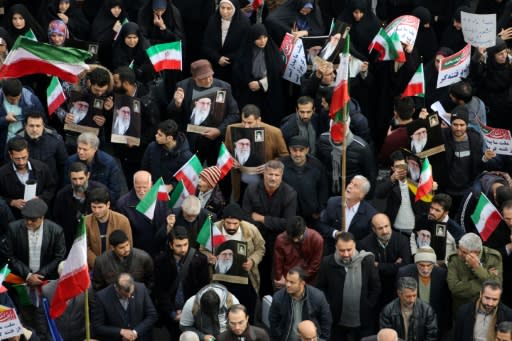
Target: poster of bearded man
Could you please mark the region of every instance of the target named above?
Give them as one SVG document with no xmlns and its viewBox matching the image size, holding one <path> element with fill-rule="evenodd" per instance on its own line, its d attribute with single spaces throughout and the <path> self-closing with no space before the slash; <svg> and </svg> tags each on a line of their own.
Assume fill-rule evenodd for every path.
<svg viewBox="0 0 512 341">
<path fill-rule="evenodd" d="M 256 168 L 264 163 L 264 154 L 265 132 L 263 128 L 254 128 L 232 127 L 231 129 L 233 145 L 232 148 L 234 158 L 239 162 L 242 172 L 251 174 L 257 172 Z"/>
<path fill-rule="evenodd" d="M 112 123 L 112 127 L 111 142 L 116 143 L 127 144 L 137 146 L 140 144 L 141 127 L 141 104 L 139 99 L 125 95 L 116 95 L 114 101 L 114 111 Z"/>
<path fill-rule="evenodd" d="M 243 241 L 229 240 L 223 243 L 216 248 L 215 252 L 217 259 L 214 269 L 213 280 L 227 283 L 242 284 L 248 284 L 248 272 L 244 270 L 243 265 L 247 260 L 247 243 Z"/>
</svg>

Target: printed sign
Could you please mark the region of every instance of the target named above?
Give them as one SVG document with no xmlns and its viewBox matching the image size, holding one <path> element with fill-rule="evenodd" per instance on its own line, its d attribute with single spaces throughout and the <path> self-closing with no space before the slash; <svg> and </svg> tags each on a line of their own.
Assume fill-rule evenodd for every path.
<svg viewBox="0 0 512 341">
<path fill-rule="evenodd" d="M 476 47 L 484 47 L 486 48 L 495 46 L 496 42 L 496 14 L 477 14 L 461 12 L 461 18 L 462 30 L 465 42 L 466 42 Z"/>
<path fill-rule="evenodd" d="M 438 76 L 437 83 L 437 88 L 443 87 L 459 82 L 462 78 L 466 78 L 469 74 L 470 61 L 471 51 L 471 45 L 467 44 L 463 49 L 452 55 L 442 59 L 440 63 Z"/>
</svg>

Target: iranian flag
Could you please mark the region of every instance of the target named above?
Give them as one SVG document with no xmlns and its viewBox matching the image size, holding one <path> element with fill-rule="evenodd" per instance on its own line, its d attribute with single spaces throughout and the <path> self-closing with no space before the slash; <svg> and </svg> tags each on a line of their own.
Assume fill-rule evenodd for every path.
<svg viewBox="0 0 512 341">
<path fill-rule="evenodd" d="M 331 101 L 330 106 L 329 116 L 332 121 L 332 124 L 330 129 L 331 139 L 335 142 L 340 144 L 343 140 L 345 135 L 344 133 L 345 129 L 344 125 L 348 114 L 348 108 L 350 99 L 349 92 L 349 56 L 350 36 L 347 34 L 344 45 L 343 51 L 340 55 L 340 60 Z"/>
<path fill-rule="evenodd" d="M 7 263 L 0 271 L 0 294 L 6 292 L 7 292 L 7 288 L 4 285 L 3 287 L 3 283 L 7 277 L 10 272 L 10 268 L 9 270 L 8 265 Z"/>
<path fill-rule="evenodd" d="M 23 35 L 27 38 L 33 41 L 38 41 L 32 29 L 28 28 L 30 29 Z"/>
<path fill-rule="evenodd" d="M 166 69 L 177 70 L 182 70 L 182 48 L 181 41 L 176 42 L 155 45 L 150 47 L 146 51 L 153 65 L 156 72 L 159 72 Z"/>
<path fill-rule="evenodd" d="M 500 214 L 496 208 L 485 195 L 481 193 L 475 210 L 471 217 L 483 241 L 485 242 L 493 232 L 496 228 L 500 222 L 502 218 Z"/>
<path fill-rule="evenodd" d="M 179 181 L 178 183 L 172 192 L 171 195 L 168 205 L 169 208 L 174 208 L 181 207 L 181 205 L 186 197 L 190 196 L 189 192 L 188 192 L 183 183 L 183 181 Z"/>
<path fill-rule="evenodd" d="M 49 85 L 47 89 L 47 94 L 48 112 L 50 116 L 56 111 L 61 104 L 65 102 L 66 98 L 62 87 L 57 77 L 53 76 Z"/>
<path fill-rule="evenodd" d="M 0 69 L 0 78 L 16 78 L 37 73 L 53 75 L 63 80 L 73 83 L 78 82 L 78 74 L 90 68 L 84 61 L 92 56 L 89 52 L 78 49 L 63 47 L 59 47 L 39 42 L 33 41 L 23 36 L 19 36 Z"/>
<path fill-rule="evenodd" d="M 424 97 L 425 93 L 425 79 L 423 69 L 423 65 L 421 62 L 415 73 L 408 84 L 401 97 L 406 97 L 413 96 Z"/>
<path fill-rule="evenodd" d="M 427 157 L 423 161 L 418 185 L 415 198 L 415 202 L 421 200 L 431 192 L 433 184 L 432 169 Z"/>
<path fill-rule="evenodd" d="M 173 175 L 178 181 L 182 180 L 188 193 L 194 194 L 196 190 L 197 185 L 199 181 L 199 175 L 203 168 L 199 160 L 195 154 Z"/>
<path fill-rule="evenodd" d="M 156 183 L 154 183 L 150 190 L 146 194 L 142 200 L 137 204 L 136 209 L 139 212 L 143 214 L 152 220 L 154 216 L 154 213 L 157 201 L 162 201 L 169 202 L 169 195 L 163 179 L 159 178 Z"/>
<path fill-rule="evenodd" d="M 395 31 L 390 37 L 385 30 L 381 28 L 370 44 L 368 48 L 369 52 L 375 49 L 378 52 L 379 56 L 378 60 L 381 61 L 394 60 L 398 62 L 405 62 L 405 54 L 402 47 L 399 37 Z"/>
<path fill-rule="evenodd" d="M 230 171 L 233 166 L 234 162 L 234 159 L 227 149 L 224 143 L 222 143 L 220 147 L 219 153 L 216 166 L 220 169 L 221 173 L 220 179 L 219 180 L 223 178 Z"/>
<path fill-rule="evenodd" d="M 205 220 L 197 237 L 197 242 L 202 246 L 203 246 L 210 251 L 213 252 L 215 248 L 221 244 L 226 240 L 219 229 L 214 225 L 213 225 L 211 220 L 211 216 L 208 216 Z"/>
<path fill-rule="evenodd" d="M 51 302 L 50 313 L 51 318 L 55 319 L 61 315 L 66 309 L 67 305 L 67 301 L 87 290 L 90 284 L 90 280 L 87 261 L 87 248 L 86 229 L 84 217 L 82 215 L 79 225 L 77 236 L 74 241 L 67 258 L 62 272 L 58 281 L 54 296 Z"/>
</svg>

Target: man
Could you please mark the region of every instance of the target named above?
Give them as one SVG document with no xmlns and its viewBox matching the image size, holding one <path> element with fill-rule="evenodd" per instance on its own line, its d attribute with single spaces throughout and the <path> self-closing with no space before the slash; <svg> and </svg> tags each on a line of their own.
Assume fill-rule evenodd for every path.
<svg viewBox="0 0 512 341">
<path fill-rule="evenodd" d="M 283 181 L 293 187 L 297 192 L 298 208 L 298 212 L 306 221 L 311 227 L 316 228 L 319 222 L 321 212 L 326 206 L 329 190 L 327 176 L 325 169 L 321 162 L 316 158 L 310 154 L 307 138 L 302 136 L 292 136 L 288 142 L 290 155 L 280 159 L 285 166 L 283 177 Z"/>
<path fill-rule="evenodd" d="M 295 136 L 300 136 L 305 138 L 307 142 L 307 146 L 313 156 L 316 151 L 316 144 L 317 136 L 319 136 L 318 115 L 315 115 L 314 99 L 308 96 L 302 96 L 297 99 L 296 112 L 284 118 L 280 128 L 287 145 L 290 147 L 290 139 Z"/>
<path fill-rule="evenodd" d="M 395 101 L 394 106 L 393 122 L 395 127 L 390 126 L 388 133 L 384 140 L 378 156 L 378 161 L 384 165 L 389 165 L 389 158 L 394 152 L 403 148 L 408 148 L 409 139 L 406 126 L 413 121 L 412 117 L 415 111 L 415 105 L 412 97 L 404 97 Z"/>
<path fill-rule="evenodd" d="M 264 132 L 264 157 L 263 162 L 267 162 L 274 159 L 288 155 L 286 145 L 281 132 L 278 128 L 262 122 L 260 109 L 256 105 L 248 104 L 242 108 L 242 122 L 229 125 L 226 131 L 225 144 L 228 150 L 234 154 L 232 135 L 232 129 L 237 128 L 261 128 Z M 235 161 L 234 168 L 231 172 L 232 180 L 232 192 L 231 196 L 233 200 L 238 201 L 240 197 L 243 197 L 243 188 L 248 185 L 261 181 L 258 174 L 251 174 L 244 172 L 239 161 Z M 263 165 L 258 165 L 258 173 L 262 173 L 264 168 Z M 243 146 L 246 151 L 241 154 L 247 154 L 247 144 Z M 246 139 L 241 141 L 247 143 Z"/>
<path fill-rule="evenodd" d="M 147 194 L 153 185 L 151 174 L 142 170 L 137 172 L 133 176 L 133 188 L 118 200 L 116 206 L 120 213 L 126 216 L 130 222 L 132 230 L 134 247 L 141 249 L 153 256 L 159 252 L 162 245 L 160 238 L 157 241 L 157 234 L 160 228 L 166 224 L 168 210 L 166 202 L 158 200 L 155 205 L 155 210 L 153 214 L 153 219 L 150 219 L 135 209 L 139 203 Z M 165 235 L 161 239 L 165 239 Z"/>
<path fill-rule="evenodd" d="M 429 246 L 433 247 L 439 259 L 449 260 L 450 256 L 456 253 L 456 244 L 464 233 L 462 227 L 454 220 L 449 217 L 449 212 L 452 206 L 452 200 L 450 196 L 440 192 L 433 197 L 427 214 L 422 215 L 417 218 L 415 222 L 415 227 L 410 237 L 411 249 L 411 253 L 415 255 L 417 247 Z M 443 231 L 439 234 L 439 228 Z"/>
<path fill-rule="evenodd" d="M 512 284 L 512 258 L 511 254 L 512 250 L 512 201 L 508 200 L 502 204 L 501 209 L 502 220 L 486 242 L 485 243 L 486 246 L 499 252 L 502 258 L 503 276 L 503 288 L 509 288 Z M 512 306 L 512 292 L 509 290 L 504 290 L 500 300 L 508 306 Z"/>
<path fill-rule="evenodd" d="M 474 301 L 469 302 L 461 306 L 457 312 L 454 330 L 454 339 L 462 341 L 483 340 L 493 340 L 497 337 L 496 328 L 501 322 L 508 321 L 512 321 L 512 309 L 500 302 L 500 300 L 503 289 L 499 281 L 490 279 L 483 282 L 479 293 L 479 297 Z"/>
<path fill-rule="evenodd" d="M 131 245 L 133 244 L 131 227 L 127 217 L 110 209 L 110 196 L 108 191 L 104 188 L 98 188 L 89 192 L 89 199 L 91 210 L 91 214 L 84 216 L 87 234 L 87 260 L 89 269 L 93 269 L 96 258 L 106 251 L 112 249 L 108 241 L 111 233 L 116 230 L 121 230 L 127 235 Z"/>
<path fill-rule="evenodd" d="M 17 136 L 21 136 L 27 140 L 31 157 L 46 164 L 54 178 L 55 184 L 60 184 L 62 181 L 62 177 L 65 176 L 64 171 L 65 165 L 67 158 L 67 151 L 61 136 L 53 129 L 45 127 L 45 114 L 42 112 L 27 112 L 25 126 L 23 131 L 19 132 Z"/>
<path fill-rule="evenodd" d="M 331 340 L 350 340 L 349 336 L 357 340 L 365 336 L 372 335 L 376 315 L 374 309 L 376 308 L 381 290 L 380 280 L 378 275 L 378 271 L 374 264 L 375 260 L 373 254 L 363 251 L 357 251 L 354 235 L 349 232 L 340 232 L 336 238 L 335 252 L 323 258 L 317 278 L 317 287 L 324 292 L 332 312 Z M 355 278 L 361 278 L 355 282 Z"/>
<path fill-rule="evenodd" d="M 493 158 L 496 154 L 490 150 L 486 150 L 484 155 L 482 152 L 483 141 L 481 135 L 471 128 L 468 128 L 469 114 L 467 108 L 460 106 L 452 110 L 451 119 L 451 127 L 443 130 L 443 136 L 445 147 L 445 158 L 443 167 L 446 171 L 440 174 L 439 180 L 439 186 L 441 190 L 452 196 L 454 207 L 459 207 L 460 202 L 464 193 L 468 190 L 476 177 L 482 169 L 485 163 Z"/>
<path fill-rule="evenodd" d="M 371 220 L 372 229 L 372 233 L 358 242 L 357 245 L 358 250 L 363 250 L 373 253 L 375 257 L 375 264 L 379 271 L 379 275 L 382 289 L 382 294 L 380 298 L 380 307 L 384 306 L 394 298 L 393 291 L 394 291 L 397 272 L 402 267 L 411 263 L 411 256 L 409 244 L 409 239 L 401 234 L 396 232 L 391 229 L 391 223 L 388 217 L 382 213 L 376 213 Z"/>
<path fill-rule="evenodd" d="M 193 296 L 186 301 L 182 311 L 180 322 L 180 329 L 183 331 L 191 331 L 196 333 L 199 337 L 201 341 L 214 340 L 220 334 L 228 329 L 228 320 L 227 311 L 232 305 L 239 304 L 239 300 L 222 285 L 217 283 L 212 283 L 203 287 Z"/>
<path fill-rule="evenodd" d="M 297 330 L 298 338 L 301 341 L 311 340 L 313 341 L 318 340 L 318 337 L 317 328 L 313 321 L 307 320 L 305 320 L 300 322 L 297 326 Z"/>
<path fill-rule="evenodd" d="M 155 137 L 155 141 L 150 143 L 146 149 L 141 164 L 141 169 L 145 170 L 151 173 L 153 179 L 163 178 L 165 184 L 175 184 L 174 175 L 192 156 L 187 139 L 184 134 L 178 132 L 178 126 L 174 120 L 166 120 L 159 123 Z"/>
<path fill-rule="evenodd" d="M 205 167 L 200 173 L 196 193 L 197 198 L 201 201 L 201 208 L 204 208 L 213 213 L 220 215 L 223 209 L 226 204 L 226 202 L 218 184 L 220 180 L 221 175 L 221 171 L 219 167 L 215 166 Z"/>
<path fill-rule="evenodd" d="M 449 258 L 448 267 L 447 283 L 452 295 L 452 305 L 454 316 L 457 312 L 459 307 L 478 298 L 481 286 L 485 280 L 492 279 L 501 283 L 503 274 L 501 255 L 498 251 L 482 246 L 482 241 L 479 236 L 473 233 L 467 233 L 460 239 L 458 249 L 458 255 L 453 255 Z"/>
<path fill-rule="evenodd" d="M 116 206 L 119 212 L 128 218 L 130 222 L 133 239 L 134 247 L 141 249 L 153 256 L 157 254 L 161 245 L 155 241 L 157 231 L 166 224 L 166 219 L 168 210 L 166 201 L 156 201 L 153 219 L 151 219 L 135 209 L 141 199 L 142 200 L 153 185 L 151 173 L 144 171 L 137 171 L 133 177 L 133 188 L 118 200 Z"/>
<path fill-rule="evenodd" d="M 113 339 L 152 341 L 152 331 L 153 325 L 157 322 L 158 316 L 150 297 L 149 293 L 144 284 L 136 282 L 130 273 L 121 273 L 116 276 L 115 282 L 95 294 L 94 302 L 92 312 L 92 331 L 95 338 L 100 339 Z"/>
<path fill-rule="evenodd" d="M 469 127 L 475 130 L 480 133 L 481 129 L 481 125 L 479 124 L 487 125 L 486 114 L 487 110 L 485 105 L 483 101 L 478 97 L 473 95 L 473 89 L 470 83 L 466 81 L 461 81 L 456 83 L 449 88 L 449 96 L 453 103 L 457 106 L 462 106 L 466 108 L 469 114 L 468 119 L 468 123 Z"/>
<path fill-rule="evenodd" d="M 22 139 L 12 139 L 7 143 L 8 154 L 11 161 L 0 167 L 0 194 L 11 208 L 12 212 L 17 219 L 21 217 L 20 210 L 26 205 L 25 194 L 25 189 L 27 185 L 35 185 L 35 196 L 45 201 L 49 206 L 54 195 L 56 186 L 54 179 L 47 165 L 38 160 L 31 159 L 29 155 L 28 144 L 26 140 Z"/>
<path fill-rule="evenodd" d="M 234 142 L 235 147 L 234 148 L 234 156 L 236 160 L 241 165 L 239 166 L 244 166 L 250 157 L 251 155 L 251 141 L 247 138 L 242 138 Z"/>
<path fill-rule="evenodd" d="M 167 234 L 168 246 L 163 254 L 160 254 L 155 261 L 155 271 L 158 275 L 158 279 L 155 283 L 154 291 L 155 303 L 161 319 L 171 335 L 171 340 L 176 341 L 180 335 L 179 326 L 182 310 L 186 300 L 188 299 L 209 282 L 209 271 L 207 258 L 197 250 L 190 246 L 187 230 L 181 226 L 176 226 Z"/>
<path fill-rule="evenodd" d="M 367 178 L 361 175 L 355 175 L 346 188 L 345 225 L 345 231 L 351 232 L 354 236 L 356 240 L 360 240 L 370 234 L 371 219 L 377 212 L 373 206 L 364 199 L 370 190 L 370 183 Z M 323 237 L 327 244 L 328 251 L 331 252 L 335 241 L 342 228 L 341 209 L 341 196 L 336 196 L 328 199 L 327 208 L 322 213 L 320 219 L 319 228 Z"/>
<path fill-rule="evenodd" d="M 103 288 L 113 283 L 118 275 L 125 272 L 131 274 L 137 282 L 143 282 L 149 288 L 151 288 L 153 275 L 153 261 L 150 255 L 144 251 L 136 248 L 132 248 L 130 241 L 126 233 L 121 230 L 115 230 L 110 235 L 108 240 L 113 249 L 105 252 L 96 258 L 93 270 L 94 275 L 92 279 L 93 289 L 98 290 Z"/>
<path fill-rule="evenodd" d="M 255 314 L 257 298 L 257 294 L 260 288 L 260 273 L 258 267 L 264 256 L 266 247 L 265 241 L 257 227 L 246 220 L 246 213 L 242 210 L 238 204 L 234 203 L 225 207 L 222 217 L 223 219 L 215 223 L 216 226 L 226 240 L 235 240 L 247 243 L 246 252 L 247 260 L 242 266 L 244 270 L 248 272 L 249 282 L 248 286 L 234 285 L 236 289 L 231 287 L 230 283 L 224 283 L 228 289 L 235 294 L 240 301 L 246 308 L 250 317 Z M 201 251 L 207 256 L 210 263 L 218 266 L 219 259 L 205 248 L 201 246 Z"/>
<path fill-rule="evenodd" d="M 41 288 L 45 280 L 58 279 L 57 266 L 64 259 L 66 252 L 64 237 L 61 227 L 53 222 L 45 218 L 49 206 L 41 199 L 35 198 L 26 202 L 21 211 L 22 219 L 10 223 L 1 251 L 8 263 L 11 272 L 25 280 L 30 292 L 34 293 Z M 17 302 L 24 323 L 35 329 L 42 337 L 46 337 L 47 329 L 43 311 L 32 305 L 21 305 Z"/>
<path fill-rule="evenodd" d="M 294 216 L 287 219 L 285 227 L 286 231 L 278 235 L 275 243 L 274 254 L 274 268 L 274 284 L 276 288 L 283 288 L 286 284 L 285 276 L 291 268 L 297 267 L 301 267 L 304 271 L 306 275 L 306 283 L 311 284 L 315 283 L 320 264 L 322 257 L 323 243 L 323 239 L 317 231 L 307 227 L 301 216 Z"/>
<path fill-rule="evenodd" d="M 192 150 L 198 150 L 198 157 L 202 160 L 208 160 L 207 165 L 215 165 L 219 147 L 228 125 L 237 121 L 239 112 L 237 103 L 232 95 L 231 85 L 218 79 L 213 78 L 213 70 L 210 62 L 204 59 L 200 59 L 192 63 L 190 68 L 192 77 L 188 78 L 177 83 L 175 92 L 172 100 L 167 109 L 168 113 L 179 122 L 180 130 L 185 132 L 187 124 L 195 124 L 193 115 L 193 98 L 202 98 L 202 94 L 213 93 L 221 89 L 226 91 L 226 95 L 224 105 L 221 111 L 209 115 L 200 125 L 207 127 L 202 134 L 189 134 L 188 139 Z"/>
<path fill-rule="evenodd" d="M 443 266 L 436 266 L 437 258 L 434 250 L 430 247 L 425 247 L 417 250 L 414 259 L 415 264 L 406 265 L 398 269 L 397 278 L 406 277 L 413 277 L 418 283 L 418 297 L 424 302 L 430 305 L 436 314 L 439 332 L 439 336 L 444 336 L 442 335 L 449 330 L 451 318 L 450 309 L 447 303 L 450 301 L 450 292 L 448 288 L 446 280 L 447 274 L 447 269 Z"/>
<path fill-rule="evenodd" d="M 124 105 L 117 109 L 112 131 L 112 134 L 132 136 L 136 137 L 140 137 L 140 126 L 138 130 L 135 124 L 130 125 L 131 121 L 131 110 L 128 105 Z"/>
<path fill-rule="evenodd" d="M 375 335 L 362 338 L 361 341 L 404 341 L 403 339 L 399 338 L 397 332 L 393 329 L 387 328 L 383 328 Z"/>
<path fill-rule="evenodd" d="M 415 201 L 415 194 L 411 190 L 411 184 L 408 180 L 407 163 L 403 152 L 399 150 L 395 150 L 390 157 L 392 162 L 391 173 L 389 178 L 377 185 L 375 194 L 377 199 L 385 199 L 386 203 L 385 212 L 392 222 L 393 229 L 409 237 L 414 229 L 414 223 L 417 216 L 427 213 L 428 207 L 428 203 L 422 200 Z"/>
<path fill-rule="evenodd" d="M 326 169 L 330 180 L 331 192 L 332 195 L 339 195 L 341 192 L 341 167 L 343 148 L 343 143 L 347 143 L 346 154 L 346 182 L 349 183 L 353 177 L 359 174 L 367 178 L 370 184 L 369 189 L 370 190 L 369 197 L 373 196 L 372 192 L 375 187 L 377 172 L 377 164 L 372 149 L 369 144 L 360 137 L 352 133 L 351 129 L 346 129 L 343 142 L 332 141 L 329 132 L 321 134 L 318 140 L 318 144 L 317 156 L 324 165 L 332 165 Z M 350 119 L 348 119 L 347 125 L 350 126 Z"/>
<path fill-rule="evenodd" d="M 496 336 L 496 341 L 511 341 L 512 339 L 512 322 L 508 321 L 503 321 L 505 322 L 502 322 L 497 325 Z"/>
<path fill-rule="evenodd" d="M 229 330 L 222 333 L 217 337 L 217 340 L 222 341 L 235 341 L 240 340 L 263 341 L 271 341 L 267 333 L 264 329 L 250 325 L 248 313 L 245 307 L 240 304 L 232 305 L 228 310 L 228 322 Z"/>
<path fill-rule="evenodd" d="M 266 162 L 263 174 L 263 183 L 252 184 L 248 186 L 243 199 L 243 209 L 250 214 L 250 222 L 257 226 L 265 240 L 265 245 L 268 250 L 274 250 L 274 243 L 278 234 L 283 231 L 287 218 L 296 215 L 297 195 L 294 189 L 288 185 L 282 182 L 282 177 L 285 166 L 279 161 L 274 160 Z M 260 264 L 261 281 L 260 292 L 261 297 L 272 292 L 271 282 L 272 256 L 268 251 Z"/>
<path fill-rule="evenodd" d="M 428 121 L 425 119 L 420 118 L 410 122 L 406 125 L 408 135 L 410 138 L 410 149 L 413 154 L 417 154 L 429 149 L 430 146 L 426 148 L 428 142 L 429 142 L 427 133 Z"/>
<path fill-rule="evenodd" d="M 79 135 L 77 139 L 77 153 L 68 157 L 66 170 L 68 170 L 70 165 L 75 162 L 80 161 L 87 165 L 90 173 L 90 179 L 100 182 L 108 188 L 111 193 L 111 198 L 114 203 L 120 196 L 123 189 L 126 189 L 126 181 L 118 164 L 112 156 L 105 152 L 98 149 L 100 141 L 98 137 L 92 133 L 86 132 Z M 70 179 L 65 179 L 65 183 L 66 185 Z"/>
<path fill-rule="evenodd" d="M 208 117 L 208 116 L 211 112 L 211 107 L 212 101 L 210 98 L 206 97 L 201 97 L 203 98 L 196 98 L 194 101 L 194 107 L 192 111 L 191 119 L 191 123 L 194 125 L 201 125 Z"/>
<path fill-rule="evenodd" d="M 305 320 L 309 320 L 313 321 L 320 331 L 320 338 L 325 340 L 329 338 L 330 334 L 330 326 L 332 321 L 331 314 L 328 303 L 323 293 L 315 287 L 306 284 L 304 271 L 300 267 L 296 267 L 289 270 L 286 276 L 286 287 L 281 289 L 274 294 L 269 313 L 270 333 L 272 340 L 294 341 L 298 339 L 298 332 L 297 327 L 300 322 Z"/>
<path fill-rule="evenodd" d="M 23 128 L 26 113 L 30 111 L 44 112 L 44 109 L 40 101 L 34 93 L 27 88 L 24 88 L 20 80 L 16 78 L 9 78 L 2 81 L 2 88 L 0 92 L 0 149 L 2 152 L 0 155 L 0 161 L 5 161 L 5 156 L 3 152 L 7 143 L 17 132 Z"/>
<path fill-rule="evenodd" d="M 380 328 L 391 328 L 398 332 L 398 336 L 406 340 L 413 340 L 434 341 L 438 341 L 438 330 L 436 316 L 431 306 L 417 298 L 418 285 L 415 279 L 410 277 L 403 277 L 398 279 L 397 290 L 398 299 L 397 297 L 382 310 L 380 317 Z M 455 340 L 461 340 L 456 337 Z"/>
</svg>

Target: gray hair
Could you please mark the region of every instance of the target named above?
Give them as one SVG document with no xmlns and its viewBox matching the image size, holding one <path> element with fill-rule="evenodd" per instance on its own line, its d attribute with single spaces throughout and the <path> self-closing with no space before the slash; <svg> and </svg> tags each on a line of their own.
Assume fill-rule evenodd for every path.
<svg viewBox="0 0 512 341">
<path fill-rule="evenodd" d="M 181 206 L 182 210 L 183 211 L 187 214 L 193 215 L 197 215 L 200 213 L 201 207 L 201 202 L 196 196 L 192 195 L 184 199 L 184 200 Z"/>
<path fill-rule="evenodd" d="M 377 341 L 399 341 L 397 332 L 393 329 L 388 328 L 384 328 L 380 330 L 377 335 Z"/>
<path fill-rule="evenodd" d="M 85 132 L 81 134 L 80 134 L 77 139 L 77 144 L 83 143 L 88 145 L 95 149 L 98 149 L 100 142 L 98 137 L 94 134 L 90 132 Z"/>
<path fill-rule="evenodd" d="M 477 234 L 473 233 L 467 233 L 463 235 L 459 241 L 459 246 L 461 246 L 469 250 L 470 251 L 479 251 L 479 253 L 482 249 L 482 241 L 480 237 Z"/>
<path fill-rule="evenodd" d="M 397 282 L 397 289 L 399 292 L 403 292 L 404 289 L 417 290 L 418 286 L 417 280 L 412 277 L 400 277 Z"/>
<path fill-rule="evenodd" d="M 179 341 L 200 341 L 200 340 L 198 336 L 195 332 L 190 331 L 186 331 L 182 333 L 179 338 Z"/>
<path fill-rule="evenodd" d="M 270 169 L 280 169 L 282 173 L 283 171 L 284 173 L 284 165 L 281 161 L 277 160 L 271 160 L 265 163 L 265 170 Z"/>
<path fill-rule="evenodd" d="M 365 176 L 361 175 L 356 175 L 352 178 L 354 179 L 363 181 L 361 187 L 361 189 L 365 196 L 367 195 L 371 188 L 371 185 L 369 181 Z"/>
<path fill-rule="evenodd" d="M 497 332 L 503 333 L 512 334 L 512 322 L 508 321 L 504 321 L 500 323 L 499 323 L 497 327 Z"/>
</svg>

